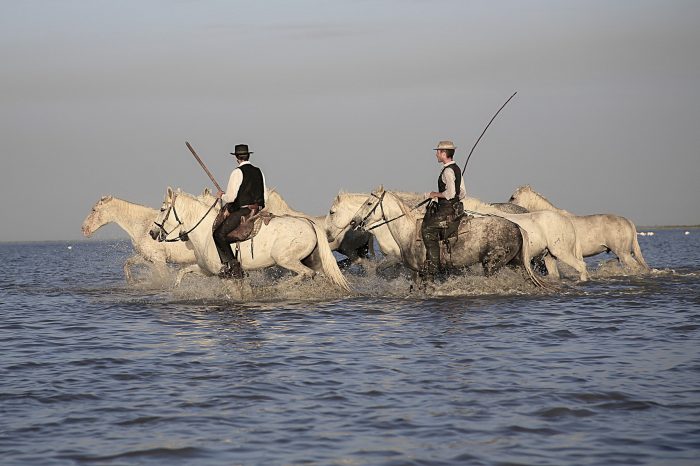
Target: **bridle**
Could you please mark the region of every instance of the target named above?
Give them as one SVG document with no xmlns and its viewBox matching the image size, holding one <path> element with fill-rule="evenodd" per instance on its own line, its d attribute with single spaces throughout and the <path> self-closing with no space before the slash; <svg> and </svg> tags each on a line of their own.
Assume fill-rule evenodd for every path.
<svg viewBox="0 0 700 466">
<path fill-rule="evenodd" d="M 363 204 L 356 212 L 353 217 L 353 220 L 351 220 L 350 225 L 354 230 L 363 230 L 368 231 L 376 227 L 367 228 L 367 219 L 375 212 L 378 207 L 380 208 L 383 222 L 387 220 L 383 207 L 383 202 L 386 191 L 383 191 L 379 197 L 374 192 L 370 193 L 370 197 L 375 197 L 378 201 L 369 211 L 362 219 L 359 223 L 354 220 L 358 215 L 365 205 L 366 201 Z"/>
<path fill-rule="evenodd" d="M 161 223 L 154 221 L 154 224 L 160 229 L 159 240 L 162 242 L 166 242 L 189 241 L 189 234 L 198 227 L 220 200 L 217 198 L 200 220 L 190 229 L 185 232 L 180 231 L 177 238 L 168 238 L 177 228 L 183 226 L 183 222 L 179 218 L 175 205 L 178 193 L 175 192 L 166 213 Z M 173 229 L 168 232 L 164 226 L 172 211 L 177 224 Z"/>
<path fill-rule="evenodd" d="M 385 225 L 406 215 L 405 213 L 391 219 L 387 219 L 383 207 L 383 203 L 384 197 L 387 191 L 383 191 L 380 197 L 372 192 L 370 195 L 378 199 L 377 203 L 360 222 L 359 224 L 353 220 L 350 224 L 355 230 L 360 229 L 366 231 L 370 231 L 381 226 Z M 382 221 L 366 229 L 366 221 L 373 213 L 377 207 L 381 207 Z M 412 207 L 409 211 L 411 211 L 432 200 L 428 198 Z M 363 207 L 360 207 L 354 216 L 358 214 Z"/>
</svg>

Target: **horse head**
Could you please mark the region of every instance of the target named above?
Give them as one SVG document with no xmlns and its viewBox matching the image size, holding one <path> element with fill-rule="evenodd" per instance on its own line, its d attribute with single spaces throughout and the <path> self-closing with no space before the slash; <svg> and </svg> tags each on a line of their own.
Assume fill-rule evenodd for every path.
<svg viewBox="0 0 700 466">
<path fill-rule="evenodd" d="M 524 185 L 517 188 L 511 196 L 507 202 L 518 204 L 518 201 L 523 201 L 523 197 L 530 195 L 533 191 L 530 185 Z"/>
<path fill-rule="evenodd" d="M 84 236 L 89 237 L 97 230 L 105 224 L 111 221 L 105 214 L 106 207 L 114 198 L 110 195 L 106 196 L 102 196 L 100 200 L 92 207 L 90 214 L 88 214 L 81 227 L 82 232 Z"/>
<path fill-rule="evenodd" d="M 171 187 L 167 187 L 166 193 L 158 215 L 154 221 L 154 226 L 150 229 L 149 234 L 151 238 L 159 242 L 167 241 L 170 234 L 175 230 L 182 225 L 175 210 L 175 203 L 180 190 L 174 191 Z"/>
<path fill-rule="evenodd" d="M 353 229 L 366 231 L 367 224 L 372 223 L 382 220 L 386 220 L 383 207 L 384 198 L 387 192 L 381 184 L 377 189 L 371 193 L 358 209 L 351 220 L 350 225 Z"/>
</svg>

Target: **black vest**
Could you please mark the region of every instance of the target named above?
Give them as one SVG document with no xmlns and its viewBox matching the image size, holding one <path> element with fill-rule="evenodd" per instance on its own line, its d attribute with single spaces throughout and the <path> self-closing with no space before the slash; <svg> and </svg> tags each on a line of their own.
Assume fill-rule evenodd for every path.
<svg viewBox="0 0 700 466">
<path fill-rule="evenodd" d="M 254 204 L 258 204 L 261 209 L 265 207 L 264 200 L 264 189 L 263 176 L 260 169 L 250 164 L 245 164 L 238 167 L 242 172 L 243 179 L 236 198 L 229 208 L 230 211 L 237 210 L 247 205 Z"/>
<path fill-rule="evenodd" d="M 438 178 L 438 192 L 444 192 L 448 186 L 442 180 L 443 171 L 450 169 L 454 170 L 455 178 L 455 197 L 452 199 L 448 199 L 438 198 L 438 205 L 443 205 L 452 204 L 455 200 L 459 200 L 461 188 L 462 173 L 456 163 L 452 164 L 444 167 L 440 174 Z"/>
</svg>

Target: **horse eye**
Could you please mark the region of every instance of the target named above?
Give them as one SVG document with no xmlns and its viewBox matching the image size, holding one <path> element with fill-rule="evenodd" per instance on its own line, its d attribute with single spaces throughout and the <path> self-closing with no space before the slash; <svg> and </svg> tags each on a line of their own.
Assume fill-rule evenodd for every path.
<svg viewBox="0 0 700 466">
<path fill-rule="evenodd" d="M 372 202 L 367 202 L 367 206 L 372 206 L 373 205 Z"/>
<path fill-rule="evenodd" d="M 332 210 L 330 210 L 329 213 L 329 215 L 333 215 L 336 213 Z"/>
</svg>

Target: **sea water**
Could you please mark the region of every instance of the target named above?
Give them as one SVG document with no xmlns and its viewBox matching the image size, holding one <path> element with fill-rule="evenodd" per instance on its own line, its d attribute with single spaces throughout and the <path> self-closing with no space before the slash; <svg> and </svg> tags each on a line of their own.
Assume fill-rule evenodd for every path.
<svg viewBox="0 0 700 466">
<path fill-rule="evenodd" d="M 136 284 L 125 283 L 122 265 L 133 249 L 125 241 L 92 241 L 0 244 L 0 464 L 79 465 L 185 464 L 454 465 L 528 464 L 535 465 L 700 464 L 700 230 L 662 230 L 638 238 L 652 273 L 629 275 L 605 255 L 587 260 L 592 280 L 580 284 L 570 272 L 557 290 L 536 289 L 518 270 L 505 270 L 491 278 L 482 277 L 478 269 L 440 284 L 432 295 L 411 289 L 411 281 L 400 272 L 389 277 L 375 273 L 373 264 L 346 272 L 353 292 L 341 292 L 320 279 L 289 285 L 287 275 L 255 271 L 244 286 L 192 275 L 174 289 L 174 271 L 159 273 L 138 269 Z"/>
</svg>

